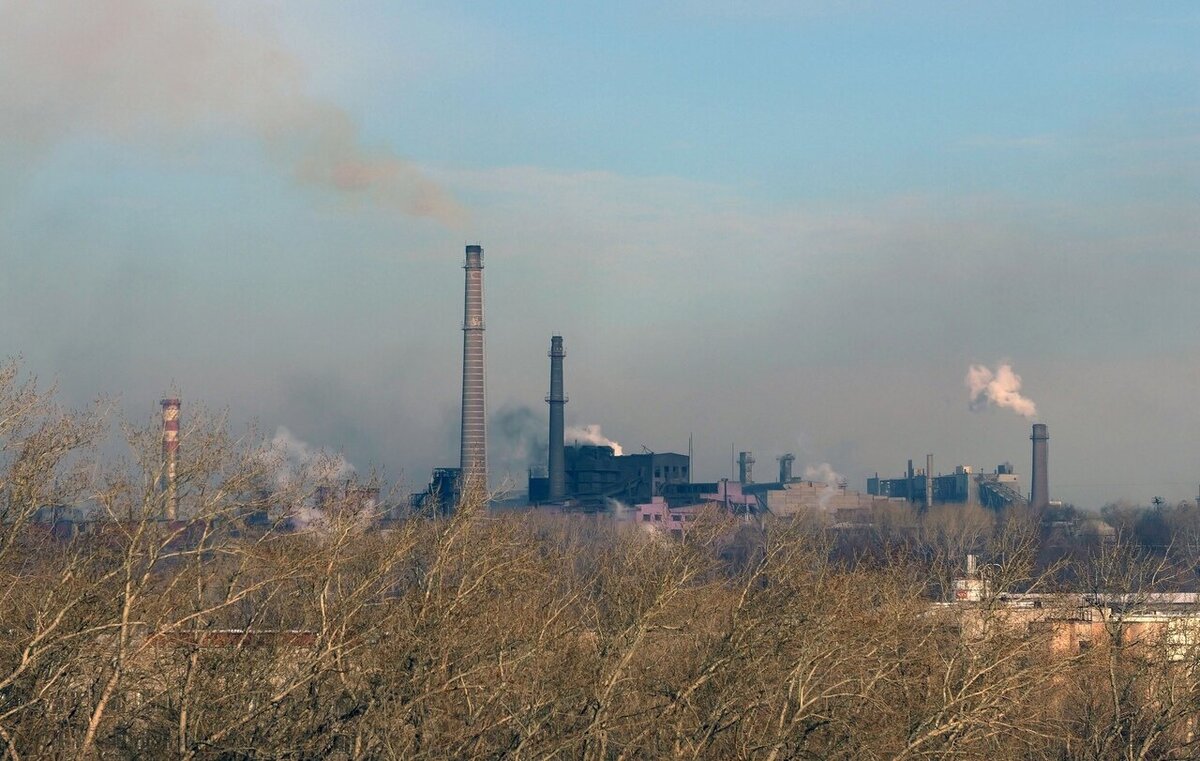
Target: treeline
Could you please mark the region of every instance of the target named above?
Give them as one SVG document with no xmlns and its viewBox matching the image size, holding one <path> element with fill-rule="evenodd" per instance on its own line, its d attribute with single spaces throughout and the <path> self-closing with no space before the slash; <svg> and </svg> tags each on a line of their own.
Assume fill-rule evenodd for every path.
<svg viewBox="0 0 1200 761">
<path fill-rule="evenodd" d="M 868 552 L 854 552 L 816 519 L 744 524 L 711 510 L 681 543 L 595 518 L 488 514 L 477 495 L 447 519 L 412 519 L 375 531 L 352 504 L 334 505 L 303 534 L 245 521 L 265 478 L 275 478 L 278 505 L 297 504 L 316 487 L 320 473 L 290 472 L 286 479 L 250 436 L 233 438 L 220 418 L 192 410 L 180 467 L 181 523 L 163 523 L 155 425 L 126 428 L 131 456 L 98 463 L 91 448 L 107 429 L 93 414 L 61 411 L 11 373 L 0 373 L 0 510 L 0 746 L 8 758 L 740 758 L 789 759 L 939 758 L 1038 759 L 1188 758 L 1200 695 L 1192 647 L 1123 636 L 1119 619 L 1103 620 L 1112 636 L 1085 650 L 1061 650 L 1052 627 L 1019 624 L 993 592 L 1006 588 L 1054 592 L 1063 568 L 1047 573 L 1037 565 L 1042 528 L 1034 516 L 993 517 L 986 530 L 950 520 L 919 543 L 889 540 L 881 527 Z M 1093 587 L 1141 593 L 1170 582 L 1161 562 L 1130 545 L 1103 542 L 1090 554 L 1062 561 Z M 981 553 L 992 591 L 978 606 L 938 605 L 968 546 Z M 106 517 L 95 531 L 63 541 L 32 519 L 41 505 L 86 503 Z"/>
</svg>

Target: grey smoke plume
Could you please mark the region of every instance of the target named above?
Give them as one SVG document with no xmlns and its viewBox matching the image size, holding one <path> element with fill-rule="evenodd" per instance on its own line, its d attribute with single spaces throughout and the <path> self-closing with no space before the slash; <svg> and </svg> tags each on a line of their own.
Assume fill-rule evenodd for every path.
<svg viewBox="0 0 1200 761">
<path fill-rule="evenodd" d="M 600 424 L 590 424 L 579 426 L 572 426 L 565 429 L 565 439 L 568 443 L 573 442 L 612 447 L 615 455 L 619 456 L 623 455 L 623 449 L 620 444 L 604 436 Z"/>
<path fill-rule="evenodd" d="M 489 424 L 489 430 L 493 440 L 490 454 L 495 467 L 504 472 L 518 471 L 534 465 L 546 466 L 547 458 L 547 419 L 525 405 L 505 405 L 494 413 Z"/>
<path fill-rule="evenodd" d="M 828 510 L 830 500 L 837 494 L 843 483 L 843 479 L 829 463 L 821 463 L 817 465 L 810 465 L 805 468 L 804 479 L 816 483 L 824 483 L 826 487 L 819 496 L 819 504 L 822 510 Z"/>
<path fill-rule="evenodd" d="M 986 366 L 975 364 L 969 367 L 965 380 L 969 393 L 970 408 L 974 411 L 982 411 L 991 403 L 998 407 L 1009 409 L 1028 419 L 1036 419 L 1037 409 L 1034 402 L 1021 394 L 1022 378 L 1013 371 L 1012 366 L 1006 363 L 1000 365 L 994 372 Z"/>
<path fill-rule="evenodd" d="M 0 171 L 7 162 L 18 167 L 79 132 L 126 140 L 185 141 L 204 135 L 247 135 L 259 141 L 269 159 L 291 178 L 411 215 L 433 218 L 451 226 L 464 216 L 457 203 L 414 166 L 386 148 L 369 149 L 362 143 L 357 125 L 345 111 L 306 93 L 302 64 L 287 52 L 226 24 L 205 0 L 17 0 L 0 3 Z"/>
</svg>

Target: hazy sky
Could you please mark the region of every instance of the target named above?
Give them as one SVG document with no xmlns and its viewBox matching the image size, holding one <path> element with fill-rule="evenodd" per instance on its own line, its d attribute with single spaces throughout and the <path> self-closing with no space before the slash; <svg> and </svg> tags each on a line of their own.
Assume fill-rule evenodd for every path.
<svg viewBox="0 0 1200 761">
<path fill-rule="evenodd" d="M 75 404 L 102 392 L 119 394 L 125 413 L 145 420 L 174 383 L 188 403 L 228 406 L 237 421 L 254 420 L 419 486 L 433 465 L 456 465 L 464 242 L 484 244 L 489 406 L 514 421 L 523 405 L 544 421 L 550 334 L 565 335 L 569 423 L 596 423 L 628 449 L 683 450 L 694 433 L 699 478 L 726 476 L 731 442 L 756 454 L 761 481 L 788 450 L 804 465 L 828 462 L 860 489 L 868 473 L 894 474 L 933 451 L 937 470 L 1012 461 L 1028 482 L 1030 422 L 1007 410 L 970 411 L 964 378 L 971 363 L 1011 362 L 1051 433 L 1051 496 L 1094 507 L 1112 499 L 1194 498 L 1200 481 L 1200 9 L 1193 3 L 714 2 L 496 3 L 276 0 L 0 0 L 0 354 L 17 354 Z M 527 447 L 506 440 L 493 424 L 492 475 L 523 468 Z"/>
</svg>

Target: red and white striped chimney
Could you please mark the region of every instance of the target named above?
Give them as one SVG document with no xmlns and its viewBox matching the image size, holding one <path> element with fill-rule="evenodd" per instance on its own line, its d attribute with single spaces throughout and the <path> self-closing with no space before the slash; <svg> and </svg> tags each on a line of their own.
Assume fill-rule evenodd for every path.
<svg viewBox="0 0 1200 761">
<path fill-rule="evenodd" d="M 176 520 L 178 516 L 177 469 L 179 442 L 179 423 L 181 402 L 179 398 L 166 398 L 161 400 L 162 412 L 162 437 L 163 471 L 160 487 L 164 495 L 164 513 L 167 520 Z"/>
</svg>

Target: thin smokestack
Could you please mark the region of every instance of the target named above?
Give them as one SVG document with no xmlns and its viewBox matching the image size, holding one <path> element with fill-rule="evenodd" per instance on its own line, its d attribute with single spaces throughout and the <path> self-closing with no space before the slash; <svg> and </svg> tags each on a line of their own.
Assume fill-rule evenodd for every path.
<svg viewBox="0 0 1200 761">
<path fill-rule="evenodd" d="M 1032 460 L 1030 505 L 1035 509 L 1047 508 L 1050 504 L 1048 481 L 1048 444 L 1049 438 L 1047 424 L 1034 424 L 1032 428 Z"/>
<path fill-rule="evenodd" d="M 485 379 L 483 304 L 483 250 L 481 245 L 467 245 L 466 250 L 465 272 L 464 333 L 460 464 L 461 472 L 461 486 L 464 493 L 469 491 L 484 492 L 487 487 Z"/>
<path fill-rule="evenodd" d="M 176 520 L 178 515 L 177 471 L 179 440 L 179 426 L 181 402 L 179 398 L 166 398 L 161 400 L 162 414 L 162 439 L 163 471 L 160 483 L 160 489 L 164 496 L 164 515 L 169 520 Z"/>
<path fill-rule="evenodd" d="M 933 455 L 928 453 L 927 460 L 925 478 L 925 505 L 927 509 L 933 507 Z"/>
<path fill-rule="evenodd" d="M 562 336 L 552 336 L 549 355 L 551 361 L 550 378 L 550 392 L 546 399 L 549 405 L 548 496 L 551 501 L 563 500 L 566 495 L 565 468 L 565 440 L 564 407 L 567 400 L 564 391 L 563 363 L 565 355 Z"/>
</svg>

